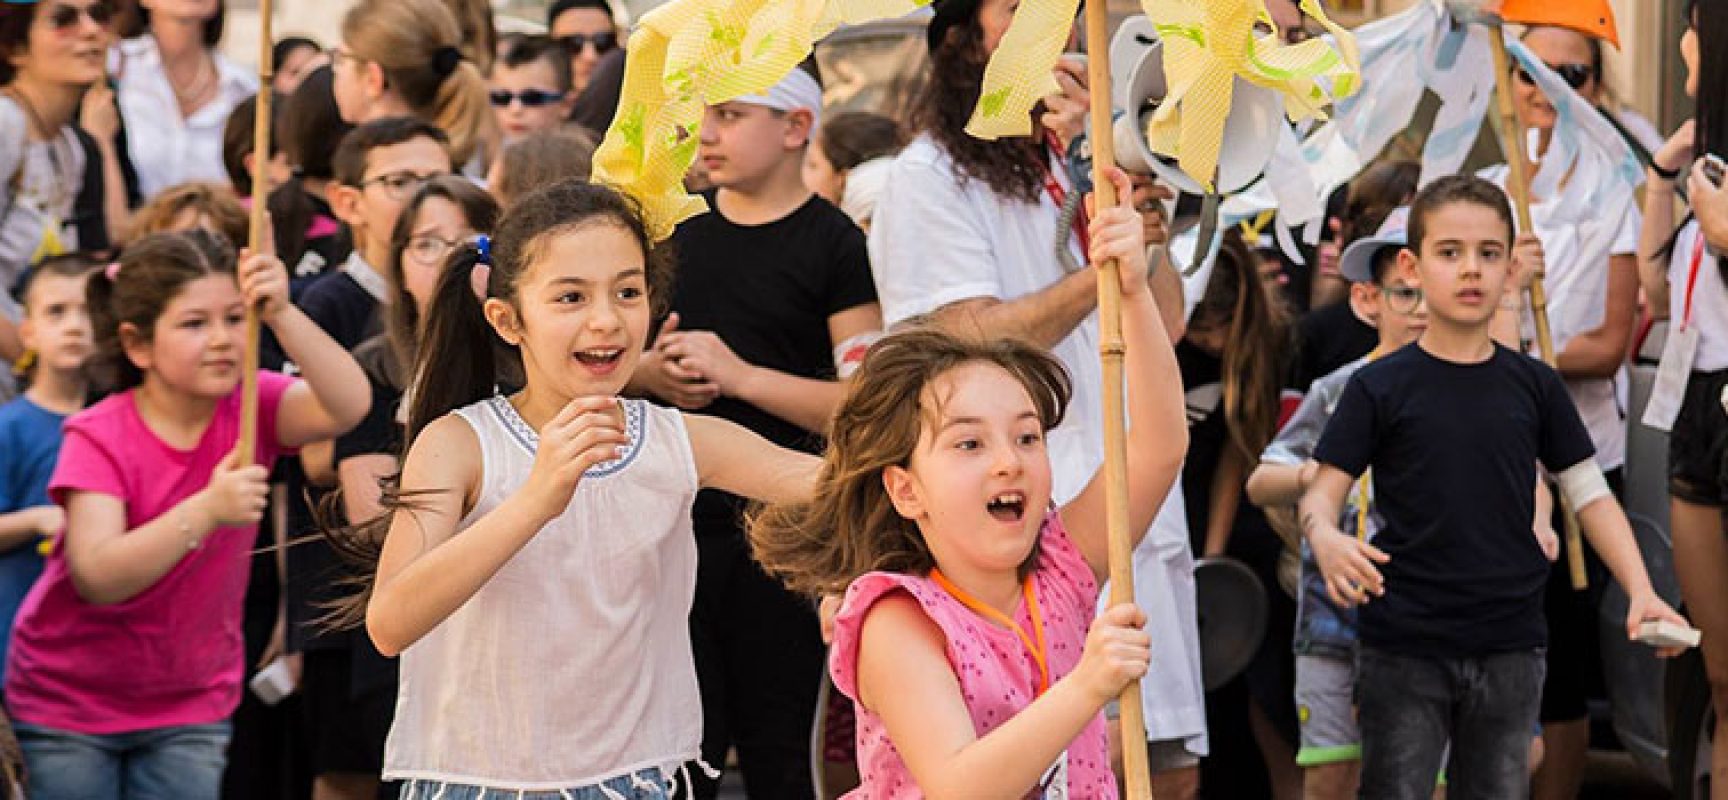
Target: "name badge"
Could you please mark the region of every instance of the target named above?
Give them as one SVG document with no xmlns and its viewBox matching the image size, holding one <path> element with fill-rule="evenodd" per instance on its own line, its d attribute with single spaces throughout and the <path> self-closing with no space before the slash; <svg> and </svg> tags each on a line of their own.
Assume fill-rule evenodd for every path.
<svg viewBox="0 0 1728 800">
<path fill-rule="evenodd" d="M 1670 431 L 1682 405 L 1686 385 L 1690 376 L 1699 343 L 1698 327 L 1689 326 L 1681 328 L 1671 328 L 1660 361 L 1651 396 L 1642 419 L 1643 425 L 1665 432 Z"/>
</svg>

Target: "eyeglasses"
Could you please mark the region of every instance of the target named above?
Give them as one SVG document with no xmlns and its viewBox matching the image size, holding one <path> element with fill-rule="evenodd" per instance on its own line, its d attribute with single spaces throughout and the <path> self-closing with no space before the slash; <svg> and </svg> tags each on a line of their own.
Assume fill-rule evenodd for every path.
<svg viewBox="0 0 1728 800">
<path fill-rule="evenodd" d="M 537 108 L 555 103 L 563 99 L 565 95 L 561 93 L 538 89 L 527 89 L 517 92 L 496 89 L 489 92 L 489 99 L 492 106 L 499 108 L 504 108 L 519 100 L 524 107 Z"/>
<path fill-rule="evenodd" d="M 1394 287 L 1380 287 L 1380 292 L 1387 302 L 1388 308 L 1401 315 L 1408 315 L 1414 313 L 1424 300 L 1423 292 L 1420 288 L 1400 286 Z"/>
<path fill-rule="evenodd" d="M 618 47 L 618 37 L 616 33 L 604 31 L 592 34 L 573 34 L 555 38 L 557 42 L 563 46 L 573 55 L 581 52 L 585 46 L 592 44 L 597 54 L 603 55 Z"/>
<path fill-rule="evenodd" d="M 374 184 L 380 185 L 387 196 L 395 200 L 402 201 L 407 199 L 433 178 L 440 177 L 441 174 L 418 175 L 410 172 L 397 172 L 362 180 L 357 186 L 362 189 Z"/>
<path fill-rule="evenodd" d="M 1547 66 L 1555 72 L 1575 91 L 1580 90 L 1591 81 L 1594 75 L 1594 68 L 1589 65 L 1581 64 L 1548 64 Z M 1534 78 L 1524 68 L 1516 69 L 1516 75 L 1521 82 L 1527 85 L 1534 85 Z"/>
<path fill-rule="evenodd" d="M 430 266 L 442 263 L 455 248 L 465 243 L 472 241 L 472 237 L 456 239 L 447 239 L 431 234 L 421 234 L 410 237 L 405 253 L 414 261 L 422 265 Z"/>
<path fill-rule="evenodd" d="M 55 31 L 66 31 L 76 26 L 81 18 L 86 18 L 99 27 L 108 27 L 113 15 L 113 9 L 105 3 L 96 3 L 82 7 L 62 4 L 54 6 L 44 19 Z"/>
</svg>

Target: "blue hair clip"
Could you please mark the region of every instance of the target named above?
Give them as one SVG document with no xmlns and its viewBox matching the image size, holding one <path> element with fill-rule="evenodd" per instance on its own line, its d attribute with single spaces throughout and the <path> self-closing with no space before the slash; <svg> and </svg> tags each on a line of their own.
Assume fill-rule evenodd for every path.
<svg viewBox="0 0 1728 800">
<path fill-rule="evenodd" d="M 492 264 L 491 246 L 490 237 L 484 234 L 479 234 L 475 241 L 475 245 L 479 258 L 479 263 L 490 265 Z"/>
</svg>

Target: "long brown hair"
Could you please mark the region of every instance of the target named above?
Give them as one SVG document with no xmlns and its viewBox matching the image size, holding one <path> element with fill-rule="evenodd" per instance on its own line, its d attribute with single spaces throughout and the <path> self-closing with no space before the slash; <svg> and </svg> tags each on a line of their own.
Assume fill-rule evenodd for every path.
<svg viewBox="0 0 1728 800">
<path fill-rule="evenodd" d="M 501 339 L 485 317 L 471 285 L 470 267 L 475 264 L 472 248 L 462 248 L 441 276 L 428 310 L 406 402 L 410 405 L 404 448 L 406 452 L 426 425 L 451 412 L 484 399 L 497 391 L 499 376 L 519 367 L 519 352 Z M 570 180 L 527 195 L 504 214 L 492 239 L 486 296 L 516 304 L 518 284 L 531 265 L 539 261 L 552 237 L 578 233 L 589 226 L 610 225 L 626 231 L 644 249 L 649 300 L 656 315 L 669 303 L 673 265 L 669 246 L 653 242 L 640 204 L 611 187 Z M 331 630 L 357 627 L 363 624 L 384 539 L 396 512 L 418 510 L 420 497 L 400 492 L 398 475 L 383 479 L 382 513 L 372 519 L 339 525 L 335 495 L 329 495 L 320 515 L 320 533 L 359 578 L 349 581 L 355 592 L 331 602 L 319 625 Z"/>
<path fill-rule="evenodd" d="M 1282 305 L 1276 301 L 1259 272 L 1259 258 L 1244 242 L 1235 229 L 1224 235 L 1211 277 L 1193 314 L 1193 327 L 1222 326 L 1226 334 L 1221 354 L 1222 407 L 1231 445 L 1253 464 L 1276 432 L 1280 408 L 1280 395 L 1292 341 L 1290 322 Z"/>
<path fill-rule="evenodd" d="M 981 94 L 984 70 L 989 58 L 984 51 L 982 30 L 975 11 L 964 24 L 955 24 L 946 31 L 943 41 L 932 51 L 930 75 L 910 115 L 914 129 L 927 134 L 950 156 L 961 178 L 981 181 L 998 195 L 1027 202 L 1038 202 L 1047 166 L 1042 142 L 1032 137 L 1005 137 L 992 142 L 975 138 L 964 130 Z"/>
<path fill-rule="evenodd" d="M 1043 350 L 1013 339 L 988 341 L 965 339 L 926 326 L 887 336 L 872 347 L 852 380 L 832 423 L 820 473 L 810 501 L 762 507 L 752 514 L 747 528 L 755 557 L 765 570 L 781 579 L 790 589 L 814 595 L 842 592 L 851 580 L 871 570 L 924 575 L 936 564 L 917 524 L 900 516 L 890 502 L 881 474 L 888 466 L 906 467 L 933 412 L 928 389 L 937 378 L 961 366 L 977 363 L 997 366 L 1016 379 L 1030 395 L 1044 431 L 1059 426 L 1072 392 L 1069 377 L 1059 362 Z"/>
</svg>

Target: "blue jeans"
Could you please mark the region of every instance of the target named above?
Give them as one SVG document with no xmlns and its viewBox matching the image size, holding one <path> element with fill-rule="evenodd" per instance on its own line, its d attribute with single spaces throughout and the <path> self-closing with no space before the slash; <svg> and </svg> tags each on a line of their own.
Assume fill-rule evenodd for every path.
<svg viewBox="0 0 1728 800">
<path fill-rule="evenodd" d="M 598 784 L 546 791 L 519 791 L 487 788 L 462 784 L 425 780 L 411 780 L 404 783 L 399 800 L 542 800 L 669 800 L 671 793 L 670 783 L 660 770 L 651 768 L 639 771 L 631 775 L 615 777 Z"/>
<path fill-rule="evenodd" d="M 1431 797 L 1442 766 L 1446 767 L 1449 800 L 1503 800 L 1527 796 L 1529 746 L 1536 727 L 1546 665 L 1543 650 L 1536 649 L 1469 658 L 1425 658 L 1388 653 L 1364 646 L 1360 651 L 1357 684 L 1359 725 L 1364 739 L 1360 797 L 1369 800 L 1425 800 Z M 1452 742 L 1449 760 L 1442 764 L 1448 741 Z"/>
<path fill-rule="evenodd" d="M 170 727 L 118 734 L 86 735 L 16 722 L 15 729 L 28 769 L 28 797 L 38 800 L 217 800 L 232 726 L 226 722 Z"/>
</svg>

